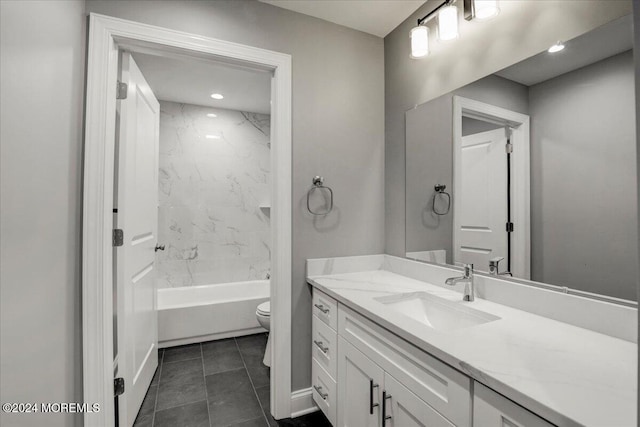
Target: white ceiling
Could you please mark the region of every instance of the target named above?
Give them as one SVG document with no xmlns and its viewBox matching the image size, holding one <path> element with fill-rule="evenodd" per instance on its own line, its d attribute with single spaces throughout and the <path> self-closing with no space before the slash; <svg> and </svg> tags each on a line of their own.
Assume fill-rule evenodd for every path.
<svg viewBox="0 0 640 427">
<path fill-rule="evenodd" d="M 134 58 L 154 93 L 159 100 L 266 114 L 270 114 L 270 97 L 271 73 L 225 63 L 193 58 L 186 58 L 170 57 L 138 53 L 132 53 Z M 209 97 L 213 93 L 220 93 L 225 97 L 221 100 L 216 100 Z"/>
<path fill-rule="evenodd" d="M 633 41 L 632 18 L 630 14 L 602 26 L 574 39 L 565 42 L 565 49 L 556 53 L 549 53 L 545 51 L 539 54 L 496 73 L 497 75 L 528 86 L 534 85 L 566 73 L 594 63 L 612 56 L 629 50 L 633 48 Z"/>
<path fill-rule="evenodd" d="M 158 55 L 152 53 L 133 53 L 133 57 L 159 100 L 266 114 L 270 114 L 270 83 L 271 73 L 208 60 L 174 56 Z M 259 0 L 269 4 L 322 19 L 381 37 L 385 36 L 423 4 L 427 0 Z M 213 92 L 224 94 L 224 100 L 214 100 L 210 96 Z"/>
<path fill-rule="evenodd" d="M 262 2 L 318 18 L 381 37 L 385 37 L 389 33 L 427 1 L 425 0 L 259 0 Z"/>
</svg>

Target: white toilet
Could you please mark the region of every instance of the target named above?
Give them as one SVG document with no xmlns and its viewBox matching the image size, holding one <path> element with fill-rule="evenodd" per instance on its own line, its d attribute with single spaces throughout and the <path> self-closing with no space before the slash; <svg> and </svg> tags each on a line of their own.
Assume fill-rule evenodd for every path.
<svg viewBox="0 0 640 427">
<path fill-rule="evenodd" d="M 270 331 L 270 301 L 267 301 L 258 305 L 256 312 L 256 316 L 259 323 L 262 327 L 268 331 Z M 263 359 L 263 364 L 270 368 L 271 360 L 271 346 L 270 342 L 271 338 L 269 333 L 268 337 L 265 352 Z"/>
</svg>

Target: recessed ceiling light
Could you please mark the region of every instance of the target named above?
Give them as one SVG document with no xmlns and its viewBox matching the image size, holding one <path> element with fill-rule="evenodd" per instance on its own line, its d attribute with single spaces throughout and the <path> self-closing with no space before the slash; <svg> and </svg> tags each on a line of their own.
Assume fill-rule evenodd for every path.
<svg viewBox="0 0 640 427">
<path fill-rule="evenodd" d="M 217 93 L 213 93 L 212 95 L 211 93 L 211 98 L 219 100 L 223 99 L 225 97 L 221 94 Z"/>
<path fill-rule="evenodd" d="M 220 136 L 216 135 L 206 135 L 205 138 L 208 139 L 220 139 Z"/>
<path fill-rule="evenodd" d="M 217 116 L 217 115 L 213 113 L 209 113 L 208 112 L 207 117 L 214 118 L 218 117 Z"/>
<path fill-rule="evenodd" d="M 549 53 L 555 53 L 560 51 L 564 49 L 565 47 L 565 46 L 562 42 L 558 41 L 557 43 L 551 46 L 548 50 Z"/>
</svg>

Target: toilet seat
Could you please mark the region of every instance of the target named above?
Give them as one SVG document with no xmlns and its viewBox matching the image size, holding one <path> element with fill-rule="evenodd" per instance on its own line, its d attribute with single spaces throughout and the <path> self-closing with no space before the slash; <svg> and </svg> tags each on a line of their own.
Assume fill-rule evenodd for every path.
<svg viewBox="0 0 640 427">
<path fill-rule="evenodd" d="M 270 301 L 267 301 L 263 303 L 259 305 L 258 304 L 257 311 L 256 309 L 257 314 L 264 316 L 270 316 Z"/>
</svg>

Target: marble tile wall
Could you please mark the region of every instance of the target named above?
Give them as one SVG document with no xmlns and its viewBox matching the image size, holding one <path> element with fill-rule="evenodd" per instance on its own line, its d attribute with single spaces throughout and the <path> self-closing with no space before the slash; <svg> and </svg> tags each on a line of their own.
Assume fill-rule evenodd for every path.
<svg viewBox="0 0 640 427">
<path fill-rule="evenodd" d="M 161 101 L 159 177 L 159 212 L 158 241 L 167 248 L 157 253 L 159 288 L 202 285 L 264 279 L 270 269 L 270 235 L 269 210 L 260 206 L 269 206 L 270 154 L 270 116 L 266 115 Z"/>
</svg>

